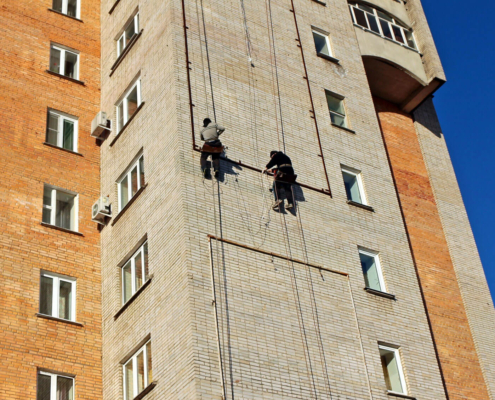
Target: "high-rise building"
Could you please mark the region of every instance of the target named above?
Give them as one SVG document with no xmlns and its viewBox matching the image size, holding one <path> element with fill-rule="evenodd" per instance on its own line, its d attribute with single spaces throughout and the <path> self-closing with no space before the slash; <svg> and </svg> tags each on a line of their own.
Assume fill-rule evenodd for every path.
<svg viewBox="0 0 495 400">
<path fill-rule="evenodd" d="M 1 180 L 0 193 L 0 357 L 0 400 L 258 399 L 353 399 L 490 400 L 495 398 L 495 311 L 432 98 L 446 79 L 420 1 L 384 0 L 349 1 L 309 0 L 101 0 L 19 0 L 1 6 L 0 80 L 5 93 L 0 99 Z M 273 210 L 272 176 L 262 173 L 273 149 L 289 155 L 298 180 L 281 193 L 295 198 L 295 207 Z M 219 176 L 203 176 L 200 166 L 203 120 L 207 117 L 225 127 Z"/>
</svg>

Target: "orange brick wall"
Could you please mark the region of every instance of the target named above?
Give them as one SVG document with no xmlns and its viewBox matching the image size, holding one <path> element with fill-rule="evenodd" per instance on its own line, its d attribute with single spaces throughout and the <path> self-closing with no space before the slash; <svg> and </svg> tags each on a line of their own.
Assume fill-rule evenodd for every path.
<svg viewBox="0 0 495 400">
<path fill-rule="evenodd" d="M 489 398 L 486 386 L 474 344 L 456 276 L 426 167 L 424 161 L 412 117 L 400 111 L 396 106 L 376 97 L 374 100 L 399 197 L 430 321 L 446 386 L 450 400 L 464 399 L 481 400 Z"/>
<path fill-rule="evenodd" d="M 0 166 L 0 390 L 0 400 L 34 400 L 36 396 L 37 367 L 75 375 L 75 393 L 78 400 L 100 399 L 102 391 L 101 364 L 101 292 L 99 235 L 96 224 L 91 222 L 91 205 L 99 195 L 99 148 L 90 134 L 91 121 L 99 109 L 100 91 L 100 0 L 82 0 L 81 22 L 50 11 L 51 0 L 18 0 L 2 2 L 0 9 Z M 77 320 L 83 327 L 38 317 L 40 273 L 42 269 L 77 278 Z M 41 226 L 43 188 L 44 182 L 79 193 L 79 230 L 82 236 Z M 44 145 L 48 106 L 79 117 L 78 155 Z M 80 50 L 80 79 L 83 85 L 48 74 L 50 41 Z"/>
</svg>

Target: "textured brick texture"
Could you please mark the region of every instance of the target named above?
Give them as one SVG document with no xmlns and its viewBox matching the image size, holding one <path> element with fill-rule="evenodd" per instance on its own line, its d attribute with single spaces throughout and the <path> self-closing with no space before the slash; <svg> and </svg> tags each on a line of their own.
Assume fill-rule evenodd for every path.
<svg viewBox="0 0 495 400">
<path fill-rule="evenodd" d="M 99 195 L 99 148 L 90 136 L 91 120 L 99 109 L 100 61 L 98 0 L 83 0 L 81 15 L 83 23 L 50 11 L 50 0 L 34 1 L 20 0 L 12 2 L 3 2 L 0 9 L 0 85 L 2 89 L 0 100 L 0 162 L 2 174 L 0 190 L 0 356 L 3 362 L 0 371 L 0 398 L 7 400 L 36 399 L 37 368 L 44 368 L 75 375 L 75 392 L 78 399 L 92 400 L 101 398 L 102 389 L 101 348 L 101 294 L 99 233 L 95 224 L 91 222 L 91 205 Z M 41 269 L 77 278 L 76 319 L 83 327 L 37 317 Z M 43 189 L 45 183 L 79 193 L 79 230 L 83 236 L 63 232 L 41 225 Z M 78 155 L 44 145 L 48 107 L 79 117 L 79 136 Z M 80 79 L 85 82 L 85 86 L 48 74 L 50 42 L 56 42 L 80 51 Z"/>
<path fill-rule="evenodd" d="M 374 99 L 388 153 L 411 245 L 423 291 L 426 305 L 431 324 L 446 385 L 450 399 L 490 399 L 476 350 L 457 277 L 452 261 L 435 198 L 412 117 L 400 111 L 396 106 L 379 99 Z"/>
</svg>

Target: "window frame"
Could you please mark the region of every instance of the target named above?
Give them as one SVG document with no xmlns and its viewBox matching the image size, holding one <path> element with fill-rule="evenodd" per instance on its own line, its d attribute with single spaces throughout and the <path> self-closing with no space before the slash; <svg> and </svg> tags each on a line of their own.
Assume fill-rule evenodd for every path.
<svg viewBox="0 0 495 400">
<path fill-rule="evenodd" d="M 76 322 L 76 292 L 77 294 L 76 278 L 74 278 L 47 271 L 42 270 L 40 274 L 40 291 L 39 312 L 40 314 L 68 321 Z M 60 316 L 59 304 L 60 296 L 60 281 L 67 282 L 72 285 L 71 298 L 71 318 L 67 319 Z M 52 314 L 46 314 L 41 311 L 41 300 L 42 292 L 41 279 L 44 277 L 50 277 L 53 281 L 52 306 Z"/>
<path fill-rule="evenodd" d="M 117 48 L 117 58 L 119 58 L 123 53 L 129 44 L 126 39 L 125 35 L 128 28 L 132 23 L 134 26 L 134 34 L 129 42 L 133 40 L 135 36 L 139 34 L 140 25 L 139 22 L 139 11 L 137 11 L 131 18 L 129 22 L 125 25 L 123 29 L 122 34 L 120 34 L 116 40 Z M 123 47 L 120 46 L 121 39 L 123 39 Z"/>
<path fill-rule="evenodd" d="M 37 380 L 39 375 L 51 376 L 49 377 L 51 378 L 50 385 L 50 399 L 48 400 L 57 400 L 57 378 L 59 377 L 67 379 L 71 379 L 73 383 L 72 385 L 73 399 L 74 400 L 76 399 L 75 381 L 75 377 L 73 376 L 66 375 L 57 373 L 53 373 L 42 370 L 38 370 L 38 373 Z M 37 387 L 37 391 L 36 395 L 38 398 L 39 392 L 39 387 Z"/>
<path fill-rule="evenodd" d="M 78 152 L 78 118 L 70 115 L 66 113 L 53 109 L 48 109 L 47 129 L 45 142 L 51 144 L 62 149 L 69 150 L 74 152 Z M 73 149 L 66 149 L 63 145 L 63 120 L 68 120 L 74 124 L 73 143 Z M 48 135 L 50 128 L 50 117 L 52 114 L 58 116 L 59 118 L 57 129 L 57 145 L 48 142 Z"/>
<path fill-rule="evenodd" d="M 56 11 L 73 18 L 80 19 L 81 9 L 81 0 L 76 0 L 77 4 L 76 9 L 76 14 L 74 17 L 69 15 L 68 12 L 68 6 L 69 0 L 61 0 L 62 2 L 62 10 L 60 11 L 56 10 L 53 8 L 53 4 L 54 0 L 52 0 L 52 10 Z"/>
<path fill-rule="evenodd" d="M 128 114 L 128 100 L 127 98 L 132 91 L 137 87 L 137 108 L 135 112 L 137 112 L 142 103 L 141 90 L 141 76 L 137 80 L 131 84 L 124 94 L 116 104 L 116 116 L 117 136 L 121 132 L 123 128 L 132 117 L 135 113 L 130 116 Z M 120 126 L 120 105 L 123 104 L 123 113 L 122 126 Z"/>
<path fill-rule="evenodd" d="M 49 184 L 44 184 L 43 191 L 46 188 L 51 188 L 50 205 L 44 205 L 44 191 L 43 194 L 43 204 L 42 211 L 46 209 L 50 210 L 50 222 L 48 223 L 43 221 L 43 222 L 56 227 L 63 229 L 67 229 L 74 232 L 78 232 L 79 202 L 79 195 L 76 193 L 69 190 L 59 188 Z M 66 228 L 56 225 L 56 212 L 57 192 L 59 192 L 74 196 L 74 219 L 72 222 L 72 215 L 71 218 L 71 228 Z"/>
<path fill-rule="evenodd" d="M 408 396 L 408 390 L 406 381 L 405 376 L 403 371 L 402 360 L 400 352 L 400 347 L 394 347 L 391 345 L 386 344 L 378 343 L 379 350 L 384 350 L 388 351 L 393 352 L 396 361 L 399 374 L 399 378 L 401 385 L 403 389 L 403 392 L 399 392 L 391 390 L 387 388 L 387 392 L 393 394 L 395 393 Z M 380 356 L 380 364 L 381 362 L 381 354 Z M 385 380 L 385 375 L 384 378 Z"/>
<path fill-rule="evenodd" d="M 130 357 L 126 361 L 122 363 L 123 377 L 123 388 L 124 400 L 131 400 L 144 391 L 152 382 L 148 382 L 149 378 L 148 353 L 147 345 L 149 344 L 151 349 L 151 339 L 149 339 Z M 138 392 L 138 385 L 137 362 L 137 357 L 143 352 L 144 368 L 144 384 L 142 392 Z M 130 398 L 126 387 L 126 378 L 127 376 L 126 367 L 130 362 L 132 363 L 133 379 L 133 385 L 134 393 Z"/>
<path fill-rule="evenodd" d="M 366 288 L 381 291 L 379 292 L 387 293 L 387 289 L 384 278 L 383 273 L 383 271 L 380 260 L 379 252 L 374 251 L 369 249 L 358 246 L 358 253 L 361 254 L 371 257 L 373 257 L 375 263 L 378 276 L 378 278 L 380 285 L 380 289 L 376 289 L 369 287 Z M 363 277 L 364 275 L 364 270 L 363 272 Z"/>
<path fill-rule="evenodd" d="M 70 49 L 62 45 L 54 43 L 50 43 L 50 56 L 49 71 L 56 74 L 63 76 L 70 79 L 79 80 L 80 70 L 80 52 L 74 49 Z M 72 77 L 65 74 L 65 62 L 66 52 L 72 53 L 72 54 L 76 55 L 77 59 L 76 66 L 76 76 Z M 61 52 L 60 57 L 60 71 L 56 72 L 51 70 L 51 64 L 52 48 Z"/>
<path fill-rule="evenodd" d="M 332 44 L 331 46 L 330 36 L 329 34 L 319 29 L 312 26 L 313 42 L 314 40 L 314 34 L 318 35 L 321 37 L 323 37 L 326 43 L 327 47 L 329 51 L 329 55 L 321 52 L 316 51 L 318 55 L 322 54 L 321 55 L 329 57 L 334 58 Z M 316 49 L 316 43 L 315 45 L 315 51 Z"/>
<path fill-rule="evenodd" d="M 339 127 L 339 128 L 350 129 L 349 123 L 347 115 L 347 109 L 345 100 L 345 96 L 335 93 L 329 90 L 325 89 L 325 98 L 330 116 L 331 121 L 331 125 Z M 329 95 L 336 99 L 341 101 L 342 103 L 342 107 L 345 113 L 344 114 L 331 110 L 328 104 L 328 100 L 327 96 Z M 337 124 L 332 121 L 332 114 L 334 114 L 344 119 L 344 124 L 345 125 L 341 126 Z"/>
<path fill-rule="evenodd" d="M 371 32 L 379 35 L 383 38 L 394 42 L 409 49 L 419 52 L 416 40 L 412 29 L 406 27 L 395 18 L 386 12 L 380 10 L 380 12 L 392 19 L 392 22 L 380 17 L 376 8 L 369 6 L 365 6 L 373 9 L 373 14 L 378 26 L 379 32 L 372 30 L 370 26 L 368 14 L 372 14 L 368 11 L 359 7 L 360 3 L 349 3 L 349 7 L 351 12 L 351 16 L 354 24 Z M 365 27 L 357 23 L 357 19 L 354 11 L 356 8 L 364 13 L 368 26 Z M 388 25 L 389 29 L 392 34 L 392 39 L 384 34 L 382 25 L 382 21 Z M 400 29 L 403 42 L 396 40 L 396 36 L 393 28 L 394 26 Z M 406 31 L 410 33 L 414 47 L 411 47 L 407 39 Z"/>
<path fill-rule="evenodd" d="M 369 206 L 366 194 L 364 188 L 364 186 L 362 178 L 362 172 L 353 168 L 341 165 L 341 169 L 343 178 L 344 178 L 343 174 L 344 172 L 348 174 L 353 175 L 355 176 L 358 184 L 358 187 L 361 198 L 361 203 L 357 202 L 354 200 L 348 198 L 348 201 L 352 201 L 352 202 Z M 347 196 L 347 191 L 346 193 L 346 198 Z M 345 186 L 344 184 L 344 188 L 345 190 Z"/>
<path fill-rule="evenodd" d="M 148 240 L 145 240 L 139 247 L 120 268 L 121 268 L 122 298 L 122 305 L 125 305 L 145 284 L 150 278 L 149 274 L 149 270 L 145 262 L 146 261 L 144 248 L 148 246 Z M 131 289 L 132 295 L 125 301 L 125 291 L 124 268 L 130 263 L 131 265 Z M 136 274 L 135 259 L 139 252 L 140 254 L 142 265 L 142 271 L 143 281 L 140 287 L 136 289 Z M 149 258 L 149 247 L 148 250 L 147 248 Z M 146 273 L 148 269 L 148 274 Z"/>
<path fill-rule="evenodd" d="M 117 181 L 118 210 L 120 213 L 142 187 L 143 188 L 146 184 L 146 181 L 144 173 L 141 169 L 141 164 L 140 160 L 142 159 L 143 169 L 144 170 L 144 155 L 141 151 L 135 158 L 130 165 Z M 121 196 L 122 192 L 122 182 L 127 178 L 128 184 L 128 196 L 126 204 L 122 206 L 122 200 Z M 137 165 L 137 188 L 136 192 L 132 195 L 132 172 Z M 141 182 L 141 172 L 143 172 L 144 178 L 144 182 Z"/>
</svg>

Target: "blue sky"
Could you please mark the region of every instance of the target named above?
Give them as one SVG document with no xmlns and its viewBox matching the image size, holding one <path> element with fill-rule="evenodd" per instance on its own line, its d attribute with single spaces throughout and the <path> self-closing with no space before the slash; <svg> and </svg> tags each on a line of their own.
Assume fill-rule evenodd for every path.
<svg viewBox="0 0 495 400">
<path fill-rule="evenodd" d="M 493 95 L 495 88 L 494 68 L 495 58 L 495 25 L 492 18 L 495 13 L 495 3 L 488 1 L 480 3 L 475 8 L 473 2 L 456 0 L 421 0 L 447 76 L 447 82 L 435 95 L 434 101 L 440 121 L 448 146 L 489 285 L 493 297 L 495 293 L 495 250 L 492 227 L 495 226 L 495 210 L 494 206 L 495 184 L 495 136 L 494 121 L 495 113 Z"/>
</svg>

